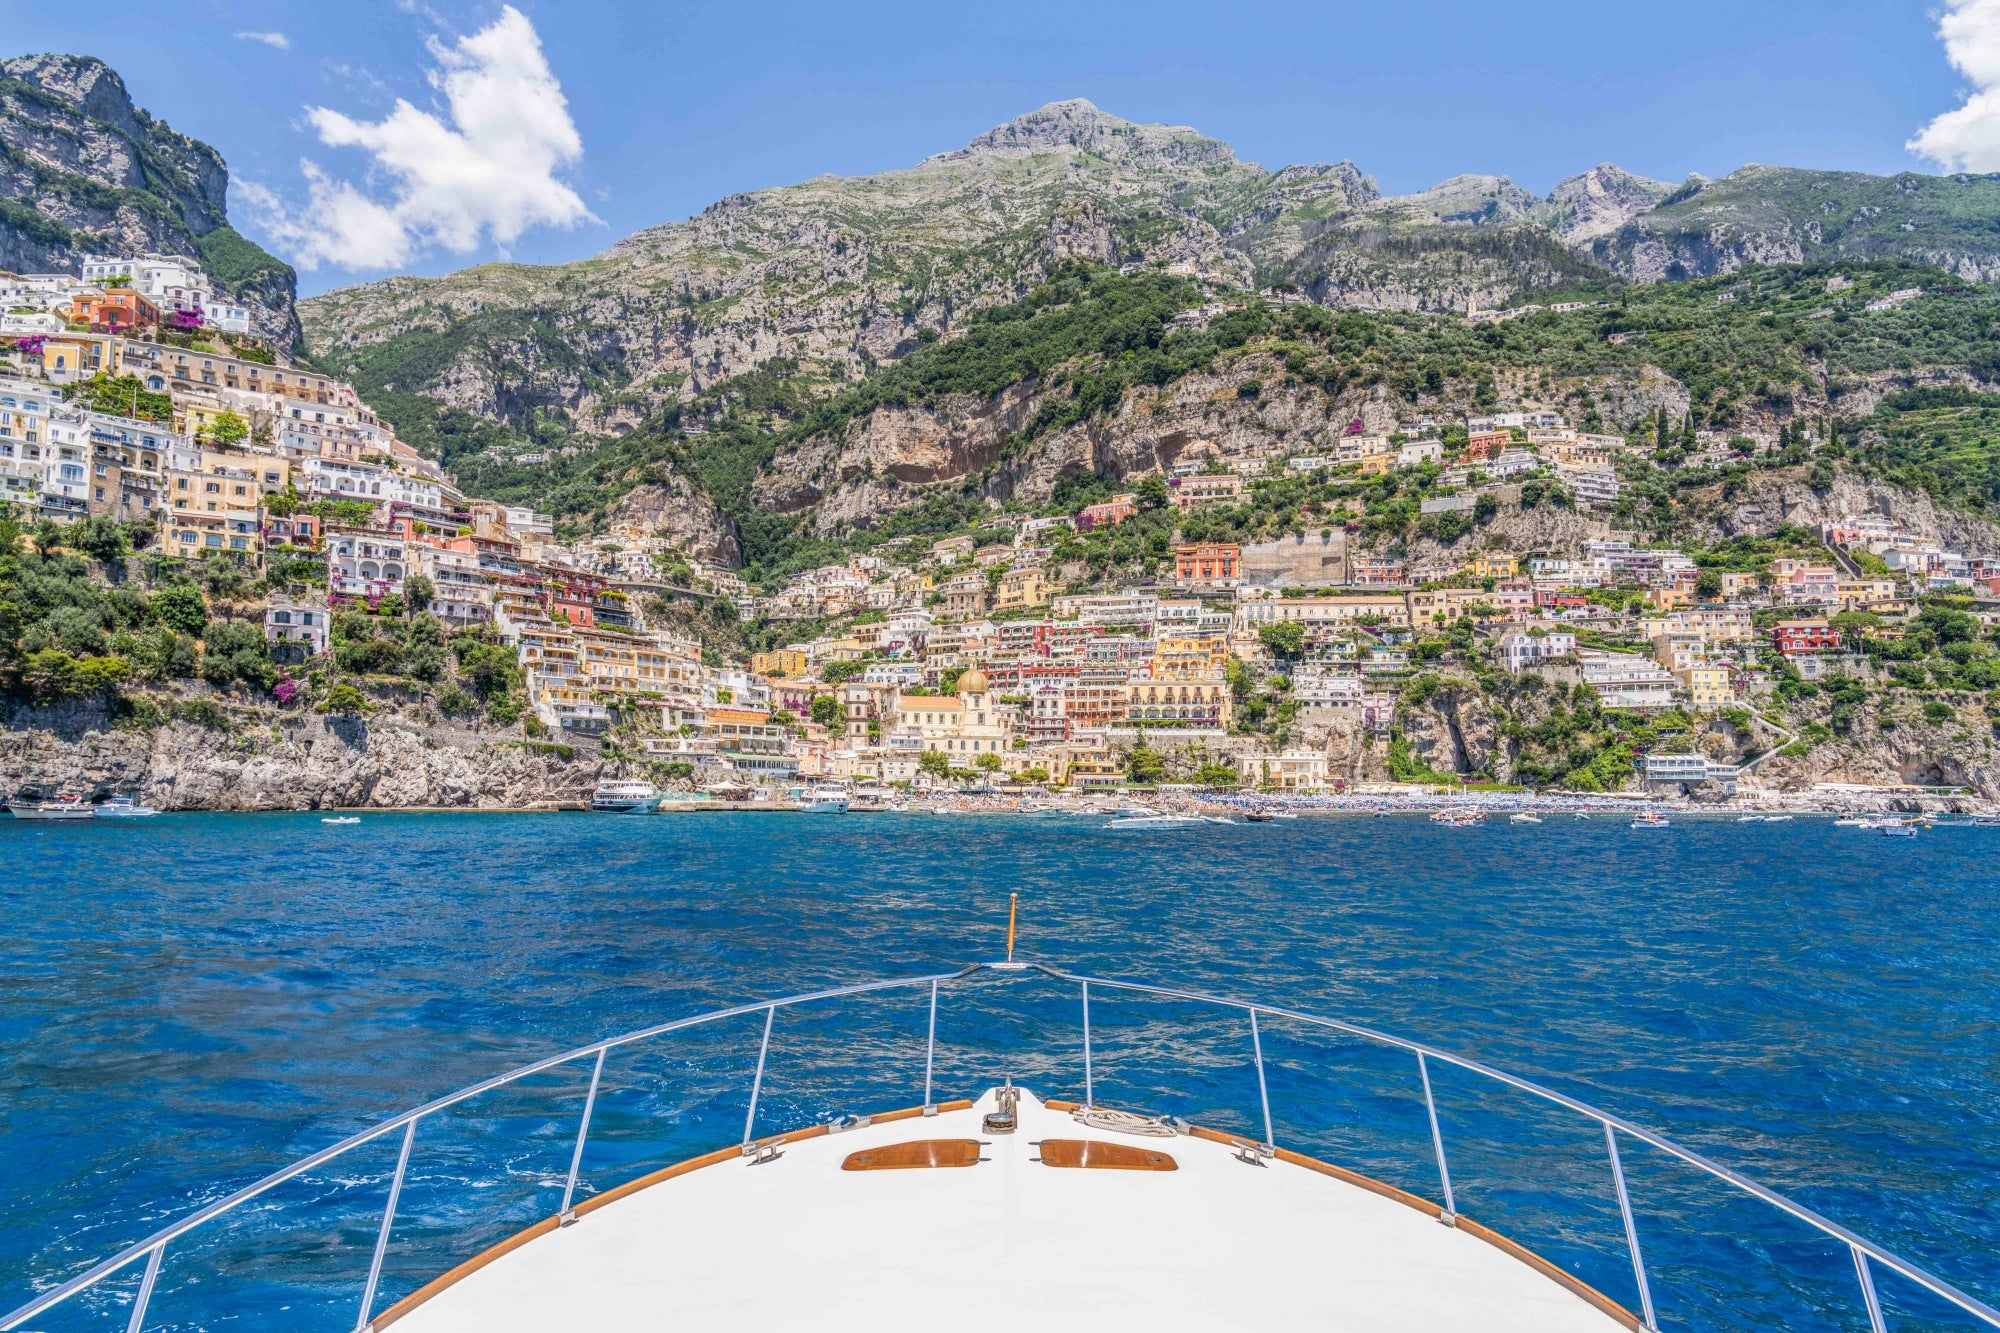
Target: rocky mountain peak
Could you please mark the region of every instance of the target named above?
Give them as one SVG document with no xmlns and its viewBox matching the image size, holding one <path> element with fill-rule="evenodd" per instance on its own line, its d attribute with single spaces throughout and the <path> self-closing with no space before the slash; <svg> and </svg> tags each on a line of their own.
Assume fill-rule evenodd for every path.
<svg viewBox="0 0 2000 1333">
<path fill-rule="evenodd" d="M 1408 195 L 1390 197 L 1382 202 L 1433 214 L 1442 222 L 1481 225 L 1501 224 L 1530 214 L 1542 203 L 1537 197 L 1515 184 L 1510 177 L 1479 174 L 1463 174 L 1449 179 L 1424 191 Z"/>
<path fill-rule="evenodd" d="M 1637 215 L 1655 207 L 1678 187 L 1671 184 L 1634 175 L 1607 161 L 1558 183 L 1547 199 L 1546 219 L 1565 242 L 1575 244 L 1616 232 Z"/>
<path fill-rule="evenodd" d="M 1088 100 L 1079 98 L 1054 102 L 1007 122 L 975 138 L 963 148 L 926 159 L 930 163 L 973 162 L 993 158 L 1016 158 L 1048 153 L 1080 153 L 1130 167 L 1177 168 L 1192 165 L 1229 166 L 1238 162 L 1229 145 L 1204 137 L 1190 127 L 1133 123 L 1102 111 Z"/>
</svg>

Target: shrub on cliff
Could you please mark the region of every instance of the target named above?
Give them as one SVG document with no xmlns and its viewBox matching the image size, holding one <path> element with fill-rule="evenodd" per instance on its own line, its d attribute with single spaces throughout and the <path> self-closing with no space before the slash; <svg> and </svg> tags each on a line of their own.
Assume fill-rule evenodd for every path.
<svg viewBox="0 0 2000 1333">
<path fill-rule="evenodd" d="M 90 656 L 78 658 L 55 648 L 28 654 L 21 668 L 21 681 L 30 697 L 38 702 L 52 703 L 66 698 L 106 692 L 131 673 L 131 664 L 123 658 L 112 656 Z"/>
<path fill-rule="evenodd" d="M 261 628 L 246 622 L 217 622 L 210 625 L 204 635 L 204 651 L 200 671 L 201 677 L 216 688 L 226 688 L 239 682 L 261 689 L 269 688 L 278 673 L 269 658 L 269 653 Z"/>
</svg>

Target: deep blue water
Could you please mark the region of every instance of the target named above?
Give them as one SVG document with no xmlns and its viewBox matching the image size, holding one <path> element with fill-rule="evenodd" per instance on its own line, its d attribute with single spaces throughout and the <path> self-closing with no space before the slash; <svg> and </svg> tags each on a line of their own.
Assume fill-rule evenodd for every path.
<svg viewBox="0 0 2000 1333">
<path fill-rule="evenodd" d="M 136 824 L 0 824 L 0 1311 L 203 1202 L 393 1112 L 536 1056 L 707 1008 L 852 981 L 941 970 L 1002 952 L 1008 892 L 1022 894 L 1022 954 L 1088 972 L 1258 998 L 1434 1041 L 1631 1117 L 1784 1191 L 1984 1298 L 2000 1304 L 2000 829 L 1940 828 L 1913 840 L 1877 839 L 1815 820 L 1773 826 L 1694 822 L 1638 833 L 1611 819 L 1447 830 L 1417 819 L 1331 818 L 1190 832 L 1111 834 L 1093 819 L 794 815 L 626 819 L 581 816 L 371 815 L 349 828 L 288 816 L 171 816 Z M 267 1195 L 256 1208 L 169 1251 L 147 1327 L 350 1329 L 394 1159 L 393 1136 Z M 1849 1257 L 1805 1228 L 1631 1143 L 1624 1150 L 1660 1318 L 1665 1328 L 1865 1329 Z M 470 1103 L 420 1126 L 378 1307 L 558 1205 L 589 1071 L 587 1062 Z M 1600 1132 L 1580 1118 L 1433 1066 L 1460 1211 L 1514 1235 L 1637 1307 Z M 762 1017 L 747 1016 L 624 1049 L 609 1059 L 582 1176 L 592 1190 L 741 1137 Z M 1277 1140 L 1438 1196 L 1415 1064 L 1406 1054 L 1269 1021 L 1263 1030 Z M 925 993 L 912 989 L 779 1014 L 758 1119 L 760 1132 L 922 1100 Z M 1239 1013 L 1096 993 L 1092 1007 L 1097 1100 L 1261 1132 L 1247 1027 Z M 1077 993 L 1034 976 L 988 977 L 945 989 L 939 1018 L 938 1097 L 971 1096 L 1009 1073 L 1046 1097 L 1083 1091 Z M 1896 1277 L 1877 1274 L 1894 1329 L 1974 1326 Z M 138 1269 L 33 1326 L 110 1328 L 136 1285 Z"/>
</svg>

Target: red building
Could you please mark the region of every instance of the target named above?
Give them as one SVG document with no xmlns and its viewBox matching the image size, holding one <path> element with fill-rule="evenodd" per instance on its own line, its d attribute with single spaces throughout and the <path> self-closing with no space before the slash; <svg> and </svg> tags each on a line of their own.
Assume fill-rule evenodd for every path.
<svg viewBox="0 0 2000 1333">
<path fill-rule="evenodd" d="M 113 288 L 74 297 L 71 303 L 72 314 L 77 321 L 88 325 L 93 332 L 122 333 L 158 327 L 161 313 L 151 301 L 131 289 Z"/>
<path fill-rule="evenodd" d="M 1129 494 L 1115 496 L 1109 501 L 1088 506 L 1079 512 L 1076 519 L 1077 530 L 1081 533 L 1086 533 L 1100 526 L 1114 526 L 1137 513 L 1136 496 Z"/>
<path fill-rule="evenodd" d="M 1824 651 L 1837 650 L 1841 647 L 1841 636 L 1824 620 L 1780 621 L 1773 629 L 1774 648 L 1786 657 L 1812 654 Z"/>
</svg>

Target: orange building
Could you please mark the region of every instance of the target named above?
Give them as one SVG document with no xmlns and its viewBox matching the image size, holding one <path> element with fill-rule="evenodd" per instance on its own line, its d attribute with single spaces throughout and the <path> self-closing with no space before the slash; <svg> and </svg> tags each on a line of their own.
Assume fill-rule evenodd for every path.
<svg viewBox="0 0 2000 1333">
<path fill-rule="evenodd" d="M 1088 506 L 1080 511 L 1075 520 L 1078 532 L 1088 532 L 1099 526 L 1114 526 L 1137 513 L 1136 496 L 1132 494 L 1115 495 L 1108 501 Z"/>
<path fill-rule="evenodd" d="M 71 302 L 72 316 L 77 321 L 88 325 L 94 333 L 125 333 L 141 329 L 157 328 L 160 318 L 158 307 L 133 289 L 112 288 L 74 297 Z"/>
<path fill-rule="evenodd" d="M 1176 584 L 1182 586 L 1234 587 L 1240 576 L 1240 545 L 1233 543 L 1203 543 L 1178 547 L 1176 551 Z"/>
</svg>

